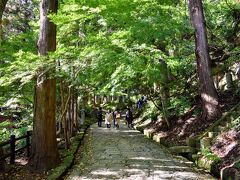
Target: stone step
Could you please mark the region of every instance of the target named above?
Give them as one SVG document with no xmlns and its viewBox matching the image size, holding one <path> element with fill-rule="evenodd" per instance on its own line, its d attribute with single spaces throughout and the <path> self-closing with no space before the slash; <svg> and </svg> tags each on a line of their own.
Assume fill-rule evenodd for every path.
<svg viewBox="0 0 240 180">
<path fill-rule="evenodd" d="M 161 134 L 154 134 L 152 140 L 153 138 L 153 142 L 154 141 L 168 147 L 168 144 L 166 142 L 166 136 L 165 135 L 160 133 Z"/>
<path fill-rule="evenodd" d="M 219 133 L 217 132 L 208 132 L 208 137 L 211 138 L 216 138 L 214 137 L 218 136 Z"/>
<path fill-rule="evenodd" d="M 197 150 L 195 150 L 197 149 L 189 146 L 174 146 L 169 148 L 170 152 L 174 154 L 187 153 L 196 153 Z"/>
<path fill-rule="evenodd" d="M 205 157 L 202 157 L 197 160 L 197 165 L 201 168 L 203 168 L 210 172 L 211 168 L 214 163 L 214 161 L 212 160 L 210 160 Z"/>
<path fill-rule="evenodd" d="M 199 136 L 194 136 L 196 137 L 190 137 L 186 139 L 186 144 L 191 147 L 197 147 L 197 145 L 199 142 Z"/>
<path fill-rule="evenodd" d="M 198 160 L 201 156 L 198 154 L 192 154 L 192 158 L 194 162 Z"/>
<path fill-rule="evenodd" d="M 153 137 L 153 131 L 150 129 L 144 129 L 143 133 L 146 137 L 151 138 Z"/>
<path fill-rule="evenodd" d="M 212 138 L 208 137 L 205 137 L 201 139 L 200 142 L 200 148 L 203 149 L 209 148 L 211 146 Z"/>
<path fill-rule="evenodd" d="M 142 134 L 144 130 L 144 127 L 140 126 L 135 126 L 135 129 L 141 132 Z"/>
</svg>

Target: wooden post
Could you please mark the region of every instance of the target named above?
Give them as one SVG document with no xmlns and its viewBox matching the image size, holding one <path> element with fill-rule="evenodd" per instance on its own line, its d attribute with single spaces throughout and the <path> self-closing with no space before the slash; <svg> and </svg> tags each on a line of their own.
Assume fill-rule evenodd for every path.
<svg viewBox="0 0 240 180">
<path fill-rule="evenodd" d="M 11 135 L 10 140 L 11 155 L 10 160 L 10 164 L 14 164 L 15 160 L 15 135 Z"/>
<path fill-rule="evenodd" d="M 29 131 L 27 131 L 26 146 L 27 144 L 27 156 L 30 157 L 30 140 L 31 132 Z"/>
</svg>

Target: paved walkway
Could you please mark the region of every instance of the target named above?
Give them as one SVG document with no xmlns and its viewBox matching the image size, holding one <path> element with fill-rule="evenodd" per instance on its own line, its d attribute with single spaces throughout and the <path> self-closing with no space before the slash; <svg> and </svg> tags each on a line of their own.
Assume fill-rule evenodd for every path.
<svg viewBox="0 0 240 180">
<path fill-rule="evenodd" d="M 176 180 L 198 180 L 196 179 L 204 180 L 213 179 L 212 177 L 204 173 L 196 172 L 191 168 L 189 168 L 183 160 L 174 158 L 156 143 L 146 138 L 139 132 L 135 130 L 129 129 L 125 125 L 121 124 L 120 129 L 117 130 L 113 128 L 109 129 L 103 127 L 98 129 L 97 125 L 93 125 L 90 130 L 84 141 L 84 146 L 81 146 L 79 150 L 79 155 L 76 161 L 77 161 L 69 175 L 66 179 L 77 180 L 98 180 L 102 179 L 107 180 L 113 179 L 132 180 L 169 180 L 167 179 Z"/>
</svg>

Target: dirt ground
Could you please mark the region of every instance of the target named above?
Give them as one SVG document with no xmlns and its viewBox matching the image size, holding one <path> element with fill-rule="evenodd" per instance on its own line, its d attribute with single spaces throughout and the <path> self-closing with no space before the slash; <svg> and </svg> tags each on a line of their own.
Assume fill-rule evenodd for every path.
<svg viewBox="0 0 240 180">
<path fill-rule="evenodd" d="M 28 159 L 23 157 L 17 157 L 16 162 L 14 165 L 10 165 L 8 162 L 5 167 L 5 171 L 4 172 L 0 172 L 0 180 L 26 180 L 24 179 L 33 180 L 43 180 L 47 179 L 47 172 L 45 173 L 40 173 L 34 172 L 29 170 L 27 163 L 28 163 Z"/>
</svg>

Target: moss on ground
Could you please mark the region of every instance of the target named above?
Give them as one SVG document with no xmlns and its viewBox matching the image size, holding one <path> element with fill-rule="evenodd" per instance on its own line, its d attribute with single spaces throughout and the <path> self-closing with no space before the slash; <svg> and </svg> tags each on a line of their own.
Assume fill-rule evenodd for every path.
<svg viewBox="0 0 240 180">
<path fill-rule="evenodd" d="M 80 143 L 81 143 L 86 132 L 86 130 L 93 122 L 93 120 L 89 118 L 86 118 L 86 119 L 83 126 L 80 128 L 82 129 L 81 132 L 71 139 L 71 148 L 67 150 L 66 149 L 61 151 L 60 153 L 63 158 L 62 163 L 58 166 L 50 171 L 48 177 L 49 180 L 53 180 L 60 179 L 66 174 L 68 169 L 71 168 L 72 165 L 75 157 L 75 155 L 79 147 Z"/>
</svg>

